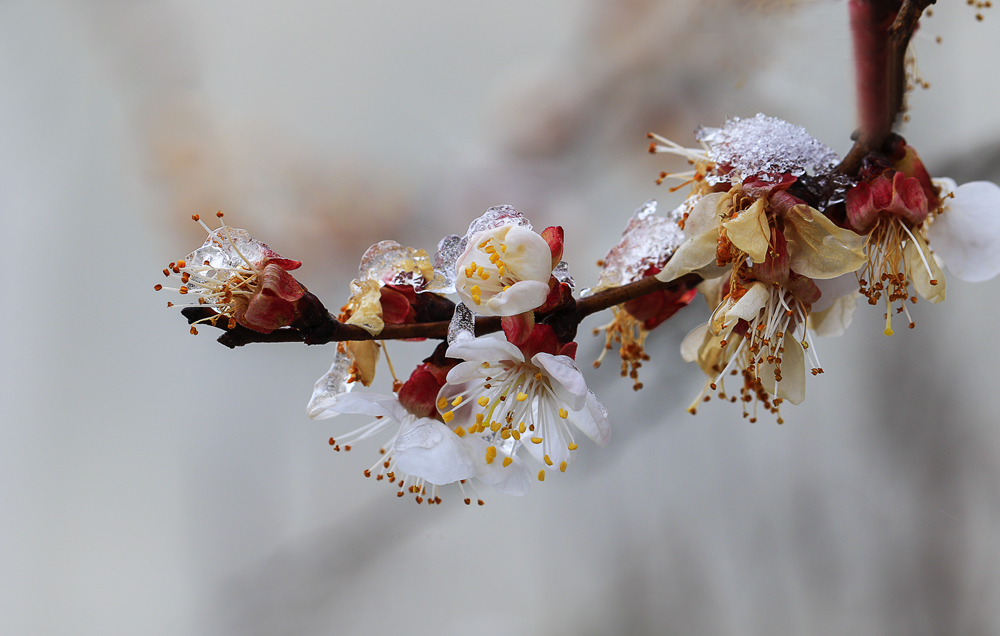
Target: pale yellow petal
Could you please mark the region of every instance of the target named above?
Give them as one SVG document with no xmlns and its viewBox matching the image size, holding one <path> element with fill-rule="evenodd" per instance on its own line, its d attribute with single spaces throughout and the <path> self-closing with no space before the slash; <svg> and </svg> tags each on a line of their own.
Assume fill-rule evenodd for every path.
<svg viewBox="0 0 1000 636">
<path fill-rule="evenodd" d="M 766 259 L 771 235 L 766 213 L 766 201 L 760 197 L 749 208 L 738 213 L 735 218 L 727 220 L 722 223 L 726 230 L 727 237 L 733 245 L 747 254 L 756 263 L 762 263 Z"/>
<path fill-rule="evenodd" d="M 790 258 L 790 268 L 797 273 L 812 279 L 830 279 L 858 269 L 867 262 L 864 253 L 864 238 L 849 230 L 838 227 L 823 214 L 805 205 L 793 206 L 785 216 L 785 227 L 784 231 Z"/>
<path fill-rule="evenodd" d="M 825 310 L 818 312 L 812 312 L 808 317 L 807 325 L 817 336 L 832 337 L 843 335 L 852 321 L 860 294 L 856 289 L 850 293 L 839 297 Z"/>
<path fill-rule="evenodd" d="M 715 265 L 718 240 L 717 230 L 711 229 L 688 240 L 677 249 L 661 271 L 656 274 L 656 278 L 665 282 L 672 281 L 686 274 L 691 273 L 706 267 Z"/>
<path fill-rule="evenodd" d="M 727 320 L 735 321 L 739 319 L 750 321 L 757 317 L 760 311 L 765 305 L 770 297 L 770 292 L 767 286 L 760 282 L 754 282 L 747 288 L 746 292 L 727 312 Z"/>
<path fill-rule="evenodd" d="M 704 280 L 696 286 L 696 290 L 702 294 L 710 309 L 714 310 L 722 301 L 722 289 L 725 283 L 729 280 L 729 276 L 719 276 L 721 277 L 710 278 Z"/>
<path fill-rule="evenodd" d="M 798 341 L 789 336 L 783 340 L 784 351 L 781 355 L 781 381 L 776 383 L 775 372 L 775 365 L 765 362 L 759 365 L 759 373 L 758 378 L 763 386 L 771 395 L 775 395 L 793 404 L 799 404 L 804 400 L 806 375 L 804 350 Z"/>
<path fill-rule="evenodd" d="M 935 304 L 945 299 L 946 285 L 945 277 L 939 265 L 923 239 L 919 234 L 915 234 L 916 243 L 912 240 L 908 240 L 904 248 L 903 253 L 906 265 L 906 272 L 914 287 L 921 297 Z M 936 284 L 931 285 L 931 280 L 936 280 Z M 924 259 L 920 258 L 922 252 Z"/>
<path fill-rule="evenodd" d="M 686 220 L 684 226 L 685 236 L 690 238 L 712 230 L 717 230 L 720 216 L 726 213 L 731 205 L 731 199 L 727 193 L 719 192 L 701 196 L 694 202 L 693 207 Z"/>
<path fill-rule="evenodd" d="M 352 295 L 347 304 L 352 311 L 351 315 L 345 323 L 360 326 L 373 335 L 378 335 L 384 327 L 380 302 L 381 296 L 379 282 L 372 280 L 366 280 L 360 281 L 356 279 L 350 284 Z"/>
<path fill-rule="evenodd" d="M 352 358 L 357 374 L 358 380 L 366 387 L 370 385 L 374 378 L 376 367 L 380 352 L 380 348 L 377 342 L 371 341 L 352 341 L 347 344 L 347 349 Z"/>
</svg>

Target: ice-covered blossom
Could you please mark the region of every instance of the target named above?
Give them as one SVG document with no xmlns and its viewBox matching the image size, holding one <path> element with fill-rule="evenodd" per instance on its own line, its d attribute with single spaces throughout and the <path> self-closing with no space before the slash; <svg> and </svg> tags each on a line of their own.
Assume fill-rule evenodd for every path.
<svg viewBox="0 0 1000 636">
<path fill-rule="evenodd" d="M 179 279 L 179 287 L 154 286 L 156 290 L 166 289 L 197 298 L 196 303 L 175 305 L 172 301 L 168 306 L 199 306 L 214 310 L 217 314 L 196 322 L 210 322 L 214 325 L 222 319 L 231 330 L 238 324 L 258 332 L 267 333 L 290 324 L 300 315 L 299 301 L 305 296 L 307 290 L 287 272 L 299 268 L 301 262 L 282 257 L 244 230 L 224 225 L 213 231 L 196 215 L 192 217 L 209 233 L 203 246 L 181 259 L 171 263 L 162 271 L 166 277 Z M 191 326 L 191 333 L 197 334 L 196 326 Z"/>
<path fill-rule="evenodd" d="M 517 452 L 523 446 L 541 463 L 564 472 L 576 455 L 575 428 L 602 447 L 610 441 L 610 429 L 605 408 L 587 388 L 583 377 L 571 356 L 559 352 L 574 353 L 575 343 L 557 348 L 545 346 L 552 351 L 532 353 L 537 343 L 547 338 L 533 338 L 524 346 L 526 353 L 503 338 L 488 336 L 474 338 L 463 331 L 448 349 L 447 356 L 463 360 L 448 373 L 446 386 L 442 387 L 437 405 L 444 421 L 455 425 L 457 434 L 483 437 L 485 441 L 483 456 L 488 465 L 499 464 L 505 470 L 511 469 Z M 545 468 L 536 476 L 544 481 Z M 536 329 L 543 332 L 545 326 L 540 324 Z"/>
</svg>

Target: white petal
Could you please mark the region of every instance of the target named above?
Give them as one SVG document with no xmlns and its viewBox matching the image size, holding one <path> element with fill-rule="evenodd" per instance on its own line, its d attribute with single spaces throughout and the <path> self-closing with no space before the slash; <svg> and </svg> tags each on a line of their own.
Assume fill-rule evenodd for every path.
<svg viewBox="0 0 1000 636">
<path fill-rule="evenodd" d="M 531 479 L 527 466 L 516 454 L 511 457 L 512 461 L 507 467 L 503 466 L 503 459 L 508 456 L 501 451 L 490 465 L 485 462 L 485 454 L 488 443 L 480 437 L 468 437 L 467 441 L 476 458 L 477 466 L 477 478 L 487 484 L 491 485 L 502 494 L 517 496 L 523 496 L 529 491 Z"/>
<path fill-rule="evenodd" d="M 856 288 L 850 292 L 837 298 L 823 310 L 811 312 L 808 317 L 808 326 L 817 336 L 831 337 L 840 336 L 844 334 L 851 323 L 857 307 L 857 302 L 861 295 Z"/>
<path fill-rule="evenodd" d="M 611 428 L 609 423 L 605 406 L 598 400 L 593 392 L 588 391 L 585 408 L 570 414 L 569 419 L 574 425 L 590 439 L 603 448 L 609 443 L 611 435 Z"/>
<path fill-rule="evenodd" d="M 550 289 L 549 284 L 532 280 L 524 280 L 514 283 L 508 290 L 499 292 L 477 306 L 473 303 L 469 306 L 475 312 L 483 315 L 502 316 L 512 316 L 536 309 L 544 304 Z"/>
<path fill-rule="evenodd" d="M 446 353 L 448 357 L 481 362 L 497 362 L 503 360 L 510 360 L 523 363 L 524 358 L 519 349 L 504 339 L 491 335 L 487 335 L 472 339 L 463 338 L 455 341 L 448 349 Z"/>
<path fill-rule="evenodd" d="M 928 231 L 928 237 L 933 248 L 944 260 L 949 270 L 962 280 L 970 282 L 978 282 L 988 280 L 1000 273 L 1000 187 L 990 182 L 980 181 L 963 184 L 954 190 L 955 199 L 946 199 L 944 212 L 936 216 Z"/>
<path fill-rule="evenodd" d="M 479 378 L 484 377 L 482 372 L 483 370 L 482 363 L 477 361 L 466 361 L 458 364 L 449 371 L 447 375 L 447 382 L 449 385 L 460 384 Z"/>
<path fill-rule="evenodd" d="M 683 359 L 688 362 L 692 362 L 697 360 L 701 349 L 708 335 L 709 323 L 703 323 L 693 329 L 686 335 L 681 344 L 680 351 Z"/>
<path fill-rule="evenodd" d="M 502 255 L 502 260 L 507 266 L 508 271 L 516 278 L 523 281 L 537 281 L 547 284 L 552 271 L 552 253 L 545 239 L 533 231 L 519 226 L 509 226 L 506 236 L 502 239 L 507 248 Z"/>
<path fill-rule="evenodd" d="M 409 414 L 396 397 L 370 393 L 351 393 L 341 395 L 339 400 L 329 408 L 336 412 L 346 414 L 361 414 L 378 417 L 387 417 L 399 422 L 403 422 Z"/>
<path fill-rule="evenodd" d="M 585 379 L 573 360 L 567 356 L 538 353 L 532 359 L 532 363 L 541 368 L 550 379 L 552 387 L 557 397 L 568 405 L 569 410 L 577 411 L 584 407 L 587 394 L 587 389 Z"/>
<path fill-rule="evenodd" d="M 685 222 L 684 229 L 685 236 L 689 238 L 711 231 L 717 232 L 720 214 L 719 208 L 720 202 L 727 207 L 723 200 L 728 198 L 728 194 L 724 192 L 706 194 L 697 201 Z"/>
<path fill-rule="evenodd" d="M 436 420 L 423 418 L 414 422 L 412 426 L 400 431 L 395 441 L 394 450 L 396 464 L 400 470 L 410 475 L 422 478 L 433 484 L 442 485 L 473 477 L 477 474 L 476 461 L 471 448 L 449 428 Z"/>
<path fill-rule="evenodd" d="M 727 322 L 736 319 L 742 319 L 750 321 L 756 317 L 770 298 L 770 292 L 769 287 L 760 282 L 754 282 L 747 288 L 746 292 L 726 313 Z"/>
</svg>

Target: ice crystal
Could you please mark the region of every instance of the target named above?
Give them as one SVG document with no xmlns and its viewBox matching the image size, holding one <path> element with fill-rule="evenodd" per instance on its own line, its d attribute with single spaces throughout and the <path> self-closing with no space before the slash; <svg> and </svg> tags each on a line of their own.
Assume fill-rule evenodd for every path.
<svg viewBox="0 0 1000 636">
<path fill-rule="evenodd" d="M 327 419 L 339 414 L 329 409 L 336 403 L 340 396 L 351 391 L 356 383 L 348 381 L 351 375 L 352 360 L 349 354 L 338 344 L 333 362 L 328 372 L 316 382 L 312 396 L 307 406 L 307 414 L 312 419 Z"/>
<path fill-rule="evenodd" d="M 458 338 L 461 333 L 465 332 L 475 338 L 475 317 L 471 310 L 463 303 L 459 302 L 455 308 L 455 312 L 448 329 L 447 341 L 450 346 Z"/>
<path fill-rule="evenodd" d="M 695 137 L 710 147 L 709 158 L 720 166 L 731 166 L 743 179 L 755 175 L 761 175 L 762 180 L 769 180 L 767 175 L 784 173 L 800 176 L 807 173 L 815 175 L 829 173 L 839 161 L 838 154 L 807 133 L 805 129 L 782 120 L 759 113 L 753 118 L 732 118 L 721 128 L 699 128 Z M 727 175 L 709 175 L 709 183 L 729 180 Z"/>
<path fill-rule="evenodd" d="M 426 251 L 405 247 L 394 241 L 384 240 L 371 246 L 362 257 L 359 267 L 358 280 L 377 280 L 380 284 L 401 285 L 410 284 L 416 290 L 422 290 L 433 276 L 433 269 Z"/>
<path fill-rule="evenodd" d="M 212 230 L 203 245 L 191 253 L 184 259 L 189 265 L 199 269 L 203 267 L 213 268 L 191 274 L 191 279 L 197 284 L 206 284 L 208 280 L 217 278 L 228 279 L 228 272 L 234 270 L 244 270 L 249 271 L 259 266 L 266 260 L 273 260 L 286 269 L 295 269 L 300 263 L 288 259 L 284 259 L 265 244 L 252 237 L 246 230 L 227 226 Z"/>
<path fill-rule="evenodd" d="M 424 290 L 443 294 L 454 293 L 456 276 L 455 263 L 465 250 L 469 239 L 474 234 L 506 225 L 517 225 L 529 229 L 533 229 L 531 223 L 510 205 L 501 205 L 489 209 L 480 217 L 476 219 L 471 223 L 465 236 L 451 235 L 446 236 L 439 242 L 434 261 L 435 278 Z"/>
<path fill-rule="evenodd" d="M 552 271 L 552 275 L 561 283 L 567 284 L 571 290 L 575 288 L 575 282 L 569 271 L 569 264 L 565 261 L 560 261 Z"/>
<path fill-rule="evenodd" d="M 609 251 L 604 260 L 604 267 L 600 276 L 598 288 L 606 288 L 627 284 L 641 279 L 650 268 L 662 269 L 674 251 L 684 241 L 684 236 L 677 224 L 678 219 L 693 206 L 693 196 L 665 217 L 656 215 L 657 204 L 656 200 L 649 200 L 634 212 L 622 234 L 622 239 Z"/>
</svg>

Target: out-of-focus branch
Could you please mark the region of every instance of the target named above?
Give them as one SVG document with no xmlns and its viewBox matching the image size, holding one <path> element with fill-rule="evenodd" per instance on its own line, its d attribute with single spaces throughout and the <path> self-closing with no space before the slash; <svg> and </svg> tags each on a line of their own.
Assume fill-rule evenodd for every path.
<svg viewBox="0 0 1000 636">
<path fill-rule="evenodd" d="M 860 126 L 856 134 L 854 146 L 838 167 L 839 172 L 853 176 L 857 174 L 863 158 L 870 152 L 881 150 L 902 113 L 906 84 L 905 55 L 910 40 L 917 27 L 920 16 L 936 0 L 851 0 L 849 5 L 857 78 L 858 104 Z"/>
<path fill-rule="evenodd" d="M 377 335 L 373 335 L 363 328 L 338 321 L 324 308 L 319 300 L 313 296 L 317 311 L 311 315 L 302 317 L 291 326 L 265 334 L 237 325 L 230 330 L 226 320 L 220 320 L 214 325 L 206 321 L 215 315 L 214 310 L 204 307 L 187 307 L 181 311 L 190 324 L 198 323 L 213 326 L 225 332 L 217 340 L 230 349 L 252 343 L 299 342 L 311 345 L 343 341 L 376 340 L 400 340 L 421 338 L 442 339 L 447 337 L 449 321 L 440 321 L 412 324 L 388 325 Z M 537 320 L 553 325 L 560 332 L 575 332 L 577 326 L 586 316 L 655 292 L 695 287 L 701 280 L 697 275 L 689 274 L 667 284 L 650 276 L 627 285 L 605 290 L 579 300 L 573 299 L 551 311 L 537 314 Z M 500 317 L 478 317 L 476 321 L 476 336 L 501 330 Z"/>
</svg>

